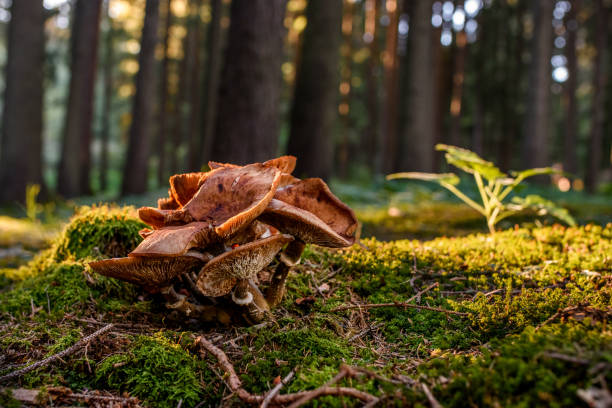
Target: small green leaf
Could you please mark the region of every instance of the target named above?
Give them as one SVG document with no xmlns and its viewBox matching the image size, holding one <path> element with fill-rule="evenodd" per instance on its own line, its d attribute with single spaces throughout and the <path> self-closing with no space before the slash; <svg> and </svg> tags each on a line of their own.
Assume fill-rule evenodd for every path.
<svg viewBox="0 0 612 408">
<path fill-rule="evenodd" d="M 433 173 L 411 172 L 401 172 L 387 175 L 386 178 L 388 180 L 401 179 L 411 179 L 418 180 L 435 182 L 439 184 L 446 183 L 451 185 L 455 185 L 459 184 L 460 179 L 453 173 L 445 173 L 439 174 Z"/>
<path fill-rule="evenodd" d="M 540 196 L 536 195 L 529 195 L 525 197 L 513 197 L 512 202 L 514 205 L 518 206 L 517 210 L 531 209 L 535 211 L 539 216 L 548 214 L 562 221 L 571 226 L 575 226 L 576 222 L 574 219 L 566 209 L 558 206 L 550 200 L 547 200 Z"/>
<path fill-rule="evenodd" d="M 558 174 L 562 173 L 562 171 L 549 167 L 543 168 L 534 168 L 521 171 L 512 171 L 511 174 L 516 178 L 522 180 L 531 177 L 539 175 L 554 174 Z"/>
<path fill-rule="evenodd" d="M 488 180 L 492 181 L 497 179 L 507 177 L 503 172 L 491 162 L 485 160 L 473 152 L 467 149 L 441 144 L 436 145 L 436 150 L 442 151 L 446 152 L 445 157 L 448 163 L 457 167 L 466 172 L 471 174 L 478 173 Z"/>
</svg>

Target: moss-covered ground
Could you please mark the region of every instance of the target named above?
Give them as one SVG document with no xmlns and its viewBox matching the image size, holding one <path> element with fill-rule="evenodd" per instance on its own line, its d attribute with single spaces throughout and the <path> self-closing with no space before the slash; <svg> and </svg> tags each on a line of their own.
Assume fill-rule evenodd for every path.
<svg viewBox="0 0 612 408">
<path fill-rule="evenodd" d="M 262 394 L 292 370 L 297 374 L 280 393 L 315 389 L 337 374 L 342 363 L 365 368 L 373 375 L 339 381 L 338 385 L 351 386 L 380 397 L 379 406 L 431 406 L 433 397 L 444 407 L 481 406 L 554 407 L 589 406 L 585 400 L 599 391 L 604 396 L 612 382 L 612 224 L 568 228 L 557 225 L 508 228 L 493 235 L 469 232 L 471 219 L 467 216 L 465 236 L 420 241 L 414 240 L 379 241 L 371 237 L 348 249 L 333 252 L 310 246 L 301 265 L 290 275 L 287 297 L 265 324 L 251 327 L 200 325 L 177 320 L 165 310 L 161 300 L 135 286 L 93 274 L 86 265 L 91 260 L 124 255 L 139 242 L 138 230 L 143 227 L 131 208 L 103 207 L 82 208 L 49 247 L 24 266 L 3 269 L 0 281 L 0 376 L 63 350 L 108 323 L 116 323 L 115 327 L 83 348 L 47 366 L 0 385 L 0 406 L 15 405 L 10 389 L 67 386 L 74 392 L 96 390 L 137 397 L 144 406 L 241 406 L 241 402 L 226 387 L 227 375 L 211 355 L 201 355 L 194 340 L 202 335 L 226 352 L 248 392 Z M 314 399 L 312 406 L 361 406 L 360 402 L 345 396 Z M 386 307 L 342 307 L 388 303 Z M 419 308 L 397 304 L 408 301 Z"/>
</svg>

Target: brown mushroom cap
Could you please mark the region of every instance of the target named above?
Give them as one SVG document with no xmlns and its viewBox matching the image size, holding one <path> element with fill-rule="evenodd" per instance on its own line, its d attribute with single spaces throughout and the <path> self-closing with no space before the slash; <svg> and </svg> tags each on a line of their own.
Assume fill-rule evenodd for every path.
<svg viewBox="0 0 612 408">
<path fill-rule="evenodd" d="M 281 232 L 293 235 L 306 243 L 329 247 L 346 247 L 352 245 L 354 241 L 354 237 L 347 235 L 342 235 L 335 231 L 327 224 L 310 212 L 286 203 L 276 199 L 273 199 L 259 219 L 278 228 Z"/>
<path fill-rule="evenodd" d="M 157 203 L 159 209 L 170 210 L 174 210 L 180 208 L 180 205 L 175 201 L 174 197 L 165 197 L 163 198 L 159 198 Z"/>
<path fill-rule="evenodd" d="M 228 294 L 236 284 L 239 279 L 250 279 L 255 276 L 258 272 L 271 262 L 280 249 L 286 244 L 294 239 L 291 235 L 279 234 L 270 237 L 251 242 L 224 253 L 214 258 L 207 264 L 203 267 L 198 276 L 197 286 L 207 296 L 222 296 Z"/>
<path fill-rule="evenodd" d="M 178 257 L 136 257 L 114 258 L 89 263 L 89 266 L 97 273 L 129 282 L 141 285 L 147 288 L 157 288 L 165 286 L 174 278 L 182 273 L 201 266 L 205 263 L 203 259 L 199 254 L 190 252 L 185 255 Z"/>
<path fill-rule="evenodd" d="M 261 164 L 266 167 L 274 167 L 278 169 L 284 173 L 290 174 L 294 171 L 296 164 L 297 159 L 295 156 L 285 155 L 277 158 L 271 159 Z M 236 168 L 241 166 L 229 163 L 222 163 L 213 161 L 209 161 L 208 164 L 211 169 L 214 169 L 222 167 L 231 168 Z"/>
<path fill-rule="evenodd" d="M 249 223 L 262 213 L 274 195 L 279 182 L 281 173 L 275 168 L 265 167 L 259 163 L 238 168 L 221 168 L 210 172 L 205 179 L 195 196 L 182 208 L 194 219 L 200 221 L 208 221 L 215 226 L 215 232 L 221 237 L 227 237 L 245 225 Z"/>
<path fill-rule="evenodd" d="M 217 239 L 212 227 L 209 223 L 203 222 L 196 222 L 185 225 L 167 227 L 148 232 L 144 240 L 128 255 L 136 257 L 148 257 L 163 256 L 174 257 L 183 255 L 190 249 L 196 247 L 205 247 L 209 244 Z"/>
<path fill-rule="evenodd" d="M 177 174 L 170 177 L 169 181 L 171 194 L 175 201 L 179 204 L 180 208 L 189 202 L 197 192 L 200 186 L 200 180 L 208 173 L 200 172 L 192 172 L 194 173 Z"/>
<path fill-rule="evenodd" d="M 313 243 L 319 245 L 333 247 L 343 247 L 352 245 L 354 241 L 354 236 L 357 226 L 357 221 L 353 211 L 334 195 L 323 180 L 317 178 L 299 180 L 294 183 L 278 189 L 275 196 L 260 219 L 286 233 L 292 234 L 307 243 Z"/>
<path fill-rule="evenodd" d="M 169 226 L 182 225 L 194 221 L 188 212 L 181 210 L 183 209 L 173 210 L 168 210 L 150 207 L 140 207 L 138 211 L 139 218 L 145 223 L 157 229 Z"/>
</svg>

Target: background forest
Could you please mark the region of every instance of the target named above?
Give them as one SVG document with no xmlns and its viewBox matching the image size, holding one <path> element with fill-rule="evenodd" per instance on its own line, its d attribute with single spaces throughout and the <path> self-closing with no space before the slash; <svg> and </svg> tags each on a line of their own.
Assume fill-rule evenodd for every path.
<svg viewBox="0 0 612 408">
<path fill-rule="evenodd" d="M 3 66 L 2 144 L 0 150 L 0 203 L 23 202 L 28 184 L 42 185 L 42 197 L 73 197 L 96 194 L 108 196 L 139 194 L 165 185 L 170 174 L 201 169 L 208 160 L 243 163 L 264 160 L 286 152 L 299 157 L 297 175 L 371 182 L 372 176 L 398 171 L 439 171 L 444 164 L 433 146 L 440 142 L 466 147 L 499 164 L 503 170 L 547 166 L 555 163 L 576 178 L 554 178 L 560 189 L 610 190 L 611 181 L 612 103 L 610 20 L 610 0 L 538 1 L 514 0 L 354 0 L 336 1 L 310 0 L 1 0 L 0 5 L 0 62 Z"/>
</svg>

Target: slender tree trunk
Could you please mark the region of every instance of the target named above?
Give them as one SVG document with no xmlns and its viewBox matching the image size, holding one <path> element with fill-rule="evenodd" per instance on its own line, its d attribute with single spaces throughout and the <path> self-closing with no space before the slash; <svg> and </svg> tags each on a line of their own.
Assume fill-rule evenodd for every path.
<svg viewBox="0 0 612 408">
<path fill-rule="evenodd" d="M 338 68 L 341 39 L 342 9 L 342 1 L 310 0 L 306 10 L 307 24 L 303 36 L 300 61 L 298 66 L 291 113 L 290 136 L 287 149 L 289 154 L 295 155 L 299 158 L 295 172 L 300 176 L 316 176 L 329 179 L 333 171 L 333 126 L 337 116 L 337 95 L 339 72 Z"/>
<path fill-rule="evenodd" d="M 541 0 L 532 3 L 534 11 L 534 32 L 531 58 L 529 94 L 524 144 L 524 167 L 543 167 L 549 165 L 549 153 L 548 149 L 549 139 L 551 67 L 550 62 L 552 54 L 553 40 L 553 32 L 551 24 L 551 18 L 554 4 L 554 0 Z"/>
<path fill-rule="evenodd" d="M 594 61 L 593 84 L 593 93 L 591 113 L 591 126 L 588 149 L 585 183 L 588 192 L 593 192 L 596 190 L 598 173 L 601 167 L 603 146 L 603 128 L 605 117 L 605 97 L 604 92 L 606 85 L 606 61 L 609 19 L 609 9 L 603 4 L 603 0 L 596 0 L 596 25 L 595 38 L 597 54 Z"/>
<path fill-rule="evenodd" d="M 27 184 L 42 184 L 42 115 L 43 93 L 43 69 L 45 48 L 44 27 L 44 11 L 41 0 L 18 0 L 11 3 L 11 19 L 8 30 L 7 59 L 5 70 L 5 84 L 1 142 L 0 149 L 0 202 L 24 201 Z"/>
<path fill-rule="evenodd" d="M 202 23 L 200 15 L 202 0 L 196 0 L 191 2 L 191 10 L 194 35 L 194 40 L 192 43 L 192 47 L 189 52 L 192 54 L 192 63 L 190 67 L 189 77 L 191 94 L 190 97 L 190 107 L 188 121 L 188 167 L 189 171 L 196 171 L 200 170 L 202 165 L 199 161 L 202 147 L 200 130 L 201 94 L 202 87 L 200 79 L 201 75 L 201 61 Z"/>
<path fill-rule="evenodd" d="M 355 29 L 355 8 L 353 2 L 347 1 L 345 4 L 342 21 L 342 30 L 344 39 L 343 56 L 344 62 L 342 63 L 341 82 L 343 89 L 339 108 L 342 125 L 340 132 L 340 137 L 336 147 L 337 175 L 342 179 L 346 179 L 348 170 L 348 164 L 350 152 L 350 134 L 352 126 L 350 112 L 354 92 L 352 88 L 353 64 L 353 55 L 354 51 L 353 40 Z"/>
<path fill-rule="evenodd" d="M 373 172 L 381 172 L 381 149 L 382 145 L 380 127 L 380 111 L 379 107 L 380 103 L 379 92 L 380 79 L 379 70 L 379 62 L 380 54 L 377 35 L 378 23 L 381 4 L 381 0 L 366 0 L 365 7 L 365 32 L 364 36 L 369 42 L 368 46 L 370 54 L 367 62 L 365 75 L 366 79 L 366 103 L 368 115 L 368 123 L 364 131 L 364 138 L 363 148 L 367 155 L 367 163 Z"/>
<path fill-rule="evenodd" d="M 203 99 L 201 115 L 202 119 L 201 128 L 202 147 L 200 151 L 200 161 L 201 163 L 210 158 L 213 135 L 217 106 L 217 102 L 222 54 L 222 29 L 221 24 L 222 4 L 222 0 L 211 0 L 211 19 L 207 33 L 206 50 L 207 65 L 203 82 Z"/>
<path fill-rule="evenodd" d="M 460 130 L 462 110 L 463 88 L 465 73 L 465 67 L 467 39 L 465 31 L 462 30 L 456 33 L 453 57 L 453 68 L 452 89 L 450 107 L 451 122 L 450 124 L 449 141 L 451 145 L 462 146 Z M 463 9 L 464 0 L 458 0 L 455 7 Z"/>
<path fill-rule="evenodd" d="M 101 191 L 106 191 L 108 187 L 109 155 L 109 143 L 110 137 L 111 117 L 113 90 L 113 71 L 114 57 L 113 46 L 114 48 L 112 20 L 108 14 L 108 1 L 106 7 L 105 14 L 108 24 L 108 30 L 105 35 L 103 77 L 103 100 L 102 115 L 101 142 L 100 165 L 100 187 Z"/>
<path fill-rule="evenodd" d="M 385 71 L 384 78 L 385 98 L 383 116 L 384 114 L 383 124 L 384 140 L 382 157 L 383 157 L 382 167 L 383 173 L 388 173 L 396 170 L 397 166 L 398 133 L 397 129 L 398 123 L 398 111 L 397 107 L 399 102 L 398 90 L 399 86 L 398 67 L 399 63 L 397 53 L 398 39 L 399 5 L 398 0 L 386 0 L 385 4 L 389 18 L 389 24 L 387 29 L 385 49 L 383 58 L 384 70 Z"/>
<path fill-rule="evenodd" d="M 139 58 L 139 69 L 136 79 L 136 93 L 134 97 L 132 120 L 130 131 L 128 148 L 123 175 L 122 195 L 143 193 L 147 190 L 148 174 L 148 163 L 150 148 L 150 124 L 153 118 L 155 87 L 155 48 L 157 40 L 157 35 L 159 0 L 146 0 L 146 6 Z"/>
<path fill-rule="evenodd" d="M 59 165 L 57 191 L 65 197 L 73 197 L 91 192 L 89 178 L 90 174 L 93 107 L 94 88 L 97 62 L 97 51 L 101 5 L 102 0 L 78 0 L 76 4 L 71 35 L 72 48 L 71 53 L 71 80 L 65 122 L 61 156 Z"/>
<path fill-rule="evenodd" d="M 170 157 L 170 169 L 172 174 L 176 174 L 185 169 L 185 166 L 181 165 L 179 154 L 179 148 L 182 144 L 184 139 L 186 111 L 188 106 L 189 86 L 189 69 L 191 57 L 188 51 L 191 48 L 190 43 L 193 37 L 191 26 L 188 23 L 187 32 L 182 42 L 183 57 L 178 67 L 178 91 L 174 101 L 172 112 L 173 122 L 173 127 L 171 144 L 172 146 Z"/>
<path fill-rule="evenodd" d="M 408 53 L 408 61 L 405 72 L 408 89 L 406 109 L 403 116 L 408 120 L 403 126 L 401 134 L 401 151 L 399 164 L 402 170 L 427 171 L 434 171 L 434 108 L 434 79 L 431 68 L 433 57 L 431 16 L 432 6 L 432 0 L 423 0 L 414 3 L 412 9 Z"/>
<path fill-rule="evenodd" d="M 167 157 L 167 148 L 166 144 L 168 131 L 168 127 L 167 123 L 169 108 L 169 92 L 168 75 L 170 60 L 168 52 L 168 48 L 170 35 L 170 28 L 172 21 L 172 10 L 171 8 L 172 0 L 165 0 L 165 7 L 163 43 L 163 51 L 164 55 L 161 66 L 160 83 L 160 93 L 158 117 L 158 122 L 157 152 L 158 158 L 157 179 L 158 185 L 166 185 L 168 174 L 166 167 Z"/>
<path fill-rule="evenodd" d="M 578 117 L 576 96 L 578 67 L 577 66 L 576 43 L 578 27 L 577 16 L 581 0 L 573 0 L 571 3 L 571 8 L 567 16 L 566 25 L 568 33 L 566 47 L 567 67 L 569 75 L 568 79 L 565 85 L 565 98 L 566 110 L 565 119 L 564 150 L 563 170 L 572 174 L 576 174 L 578 170 L 577 146 Z"/>
<path fill-rule="evenodd" d="M 220 85 L 215 137 L 212 148 L 213 160 L 241 163 L 266 160 L 277 153 L 279 125 L 279 100 L 281 85 L 281 66 L 283 51 L 285 0 L 233 0 L 231 6 L 231 18 L 225 62 Z"/>
</svg>

